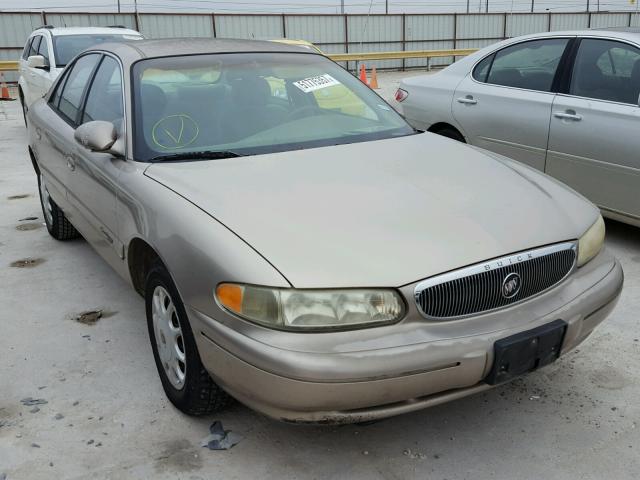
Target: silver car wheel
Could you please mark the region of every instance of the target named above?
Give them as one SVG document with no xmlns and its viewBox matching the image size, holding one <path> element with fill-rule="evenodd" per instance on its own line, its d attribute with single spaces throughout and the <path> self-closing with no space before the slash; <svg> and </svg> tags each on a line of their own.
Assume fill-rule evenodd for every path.
<svg viewBox="0 0 640 480">
<path fill-rule="evenodd" d="M 51 227 L 53 223 L 53 209 L 51 204 L 51 200 L 42 175 L 40 175 L 40 180 L 39 185 L 44 215 L 48 226 Z"/>
<path fill-rule="evenodd" d="M 182 332 L 176 308 L 167 290 L 161 286 L 157 286 L 154 290 L 152 301 L 152 311 L 153 327 L 158 354 L 168 379 L 174 388 L 181 390 L 184 386 L 186 375 L 186 354 Z"/>
</svg>

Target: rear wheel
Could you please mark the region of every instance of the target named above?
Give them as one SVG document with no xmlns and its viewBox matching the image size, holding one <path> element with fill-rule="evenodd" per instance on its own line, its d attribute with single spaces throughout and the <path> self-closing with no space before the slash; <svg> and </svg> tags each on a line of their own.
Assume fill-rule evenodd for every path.
<svg viewBox="0 0 640 480">
<path fill-rule="evenodd" d="M 230 397 L 213 381 L 201 362 L 196 343 L 182 302 L 173 281 L 164 265 L 158 261 L 151 269 L 147 277 L 145 291 L 146 314 L 150 339 L 157 368 L 165 393 L 171 402 L 181 411 L 190 415 L 205 415 L 222 409 L 229 403 Z"/>
<path fill-rule="evenodd" d="M 62 211 L 57 205 L 50 196 L 43 176 L 39 173 L 38 178 L 40 200 L 46 226 L 49 233 L 52 237 L 58 240 L 65 240 L 77 238 L 81 236 Z"/>
<path fill-rule="evenodd" d="M 464 137 L 459 131 L 452 127 L 445 127 L 434 132 L 440 135 L 463 143 L 467 143 Z"/>
</svg>

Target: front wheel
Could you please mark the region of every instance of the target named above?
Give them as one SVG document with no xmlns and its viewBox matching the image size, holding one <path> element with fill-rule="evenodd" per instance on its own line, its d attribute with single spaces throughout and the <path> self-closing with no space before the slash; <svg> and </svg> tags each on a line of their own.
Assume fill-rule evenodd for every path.
<svg viewBox="0 0 640 480">
<path fill-rule="evenodd" d="M 21 90 L 19 95 L 22 109 L 22 110 L 25 127 L 27 127 L 27 116 L 28 108 L 25 101 L 22 91 Z"/>
<path fill-rule="evenodd" d="M 158 261 L 152 268 L 147 277 L 145 291 L 146 314 L 150 339 L 157 369 L 165 392 L 170 401 L 181 411 L 190 415 L 205 415 L 223 409 L 231 398 L 213 381 L 201 362 L 196 343 L 182 302 L 173 281 L 164 265 Z"/>
</svg>

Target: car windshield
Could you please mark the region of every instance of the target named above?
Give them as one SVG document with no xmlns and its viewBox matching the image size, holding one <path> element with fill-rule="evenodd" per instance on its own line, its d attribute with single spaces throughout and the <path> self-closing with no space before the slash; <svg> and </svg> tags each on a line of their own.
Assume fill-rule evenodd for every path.
<svg viewBox="0 0 640 480">
<path fill-rule="evenodd" d="M 108 42 L 119 42 L 131 40 L 139 40 L 143 37 L 129 34 L 83 34 L 81 35 L 57 35 L 53 37 L 53 41 L 56 63 L 56 67 L 60 68 L 66 66 L 77 54 L 86 49 L 98 44 Z"/>
<path fill-rule="evenodd" d="M 268 153 L 331 145 L 360 142 L 413 134 L 414 130 L 383 100 L 351 74 L 321 55 L 300 53 L 240 53 L 157 58 L 139 61 L 133 67 L 135 158 L 140 161 L 161 160 L 217 158 Z"/>
</svg>

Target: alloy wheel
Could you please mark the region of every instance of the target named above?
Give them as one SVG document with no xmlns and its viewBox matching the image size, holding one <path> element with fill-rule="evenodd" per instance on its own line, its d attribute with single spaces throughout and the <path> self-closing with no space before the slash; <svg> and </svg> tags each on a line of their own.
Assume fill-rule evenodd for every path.
<svg viewBox="0 0 640 480">
<path fill-rule="evenodd" d="M 186 354 L 181 326 L 174 303 L 166 289 L 161 286 L 156 286 L 152 298 L 152 310 L 153 328 L 159 357 L 168 379 L 173 387 L 180 391 L 184 386 L 186 375 Z"/>
</svg>

